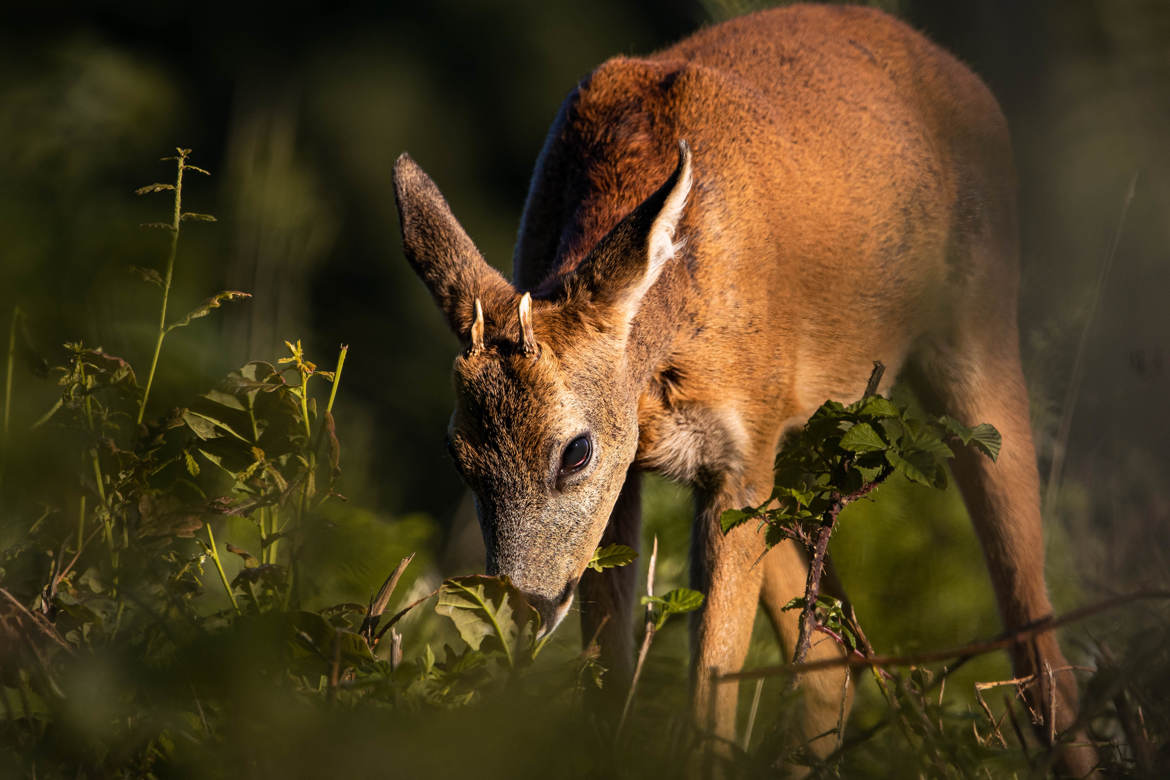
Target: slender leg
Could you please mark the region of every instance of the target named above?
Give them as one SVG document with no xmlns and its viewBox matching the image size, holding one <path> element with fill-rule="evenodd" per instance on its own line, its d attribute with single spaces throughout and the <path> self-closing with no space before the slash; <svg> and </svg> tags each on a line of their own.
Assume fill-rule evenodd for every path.
<svg viewBox="0 0 1170 780">
<path fill-rule="evenodd" d="M 633 614 L 637 567 L 630 565 L 597 572 L 588 569 L 583 575 L 578 587 L 581 610 L 582 642 L 589 643 L 602 626 L 598 637 L 601 647 L 601 661 L 607 670 L 606 688 L 623 695 L 631 677 L 634 658 Z M 613 511 L 601 544 L 606 545 L 617 543 L 638 549 L 641 526 L 641 472 L 631 468 Z"/>
<path fill-rule="evenodd" d="M 1008 629 L 1019 627 L 1053 614 L 1044 579 L 1044 545 L 1039 497 L 1039 482 L 1029 421 L 1028 399 L 1019 363 L 1015 324 L 998 328 L 968 329 L 967 334 L 977 343 L 964 343 L 936 353 L 920 374 L 911 374 L 912 379 L 925 380 L 920 390 L 925 400 L 968 424 L 991 422 L 1002 434 L 1003 446 L 996 463 L 965 447 L 958 452 L 952 467 L 984 551 L 1002 620 Z M 1042 738 L 1047 740 L 1052 726 L 1057 734 L 1074 727 L 1077 716 L 1077 684 L 1053 633 L 1047 632 L 1017 646 L 1011 655 L 1017 677 L 1036 676 L 1036 682 L 1025 692 L 1032 709 L 1043 714 Z M 1061 749 L 1061 758 L 1069 772 L 1078 777 L 1089 776 L 1098 760 L 1082 729 L 1070 735 L 1073 745 Z"/>
<path fill-rule="evenodd" d="M 764 573 L 763 565 L 755 565 L 764 550 L 763 536 L 750 524 L 740 526 L 725 536 L 720 527 L 720 515 L 724 510 L 749 504 L 757 496 L 766 496 L 771 484 L 770 458 L 763 460 L 769 466 L 756 480 L 755 489 L 711 492 L 696 489 L 696 520 L 693 533 L 691 585 L 706 595 L 703 608 L 692 621 L 692 659 L 693 715 L 697 726 L 723 743 L 734 742 L 736 735 L 736 712 L 738 684 L 714 684 L 714 676 L 741 669 L 748 649 Z"/>
</svg>

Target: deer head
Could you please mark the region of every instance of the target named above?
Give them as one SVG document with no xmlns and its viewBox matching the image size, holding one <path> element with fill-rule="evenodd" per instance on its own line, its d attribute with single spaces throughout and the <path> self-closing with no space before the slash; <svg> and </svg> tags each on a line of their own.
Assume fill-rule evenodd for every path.
<svg viewBox="0 0 1170 780">
<path fill-rule="evenodd" d="M 603 533 L 638 446 L 637 407 L 645 372 L 628 350 L 632 323 L 645 296 L 676 252 L 675 232 L 691 186 L 690 151 L 680 142 L 679 165 L 663 185 L 616 226 L 581 263 L 538 298 L 516 289 L 482 258 L 430 178 L 404 153 L 394 167 L 394 180 L 406 258 L 428 288 L 464 347 L 454 364 L 455 409 L 447 433 L 448 449 L 461 475 L 473 491 L 486 547 L 488 573 L 507 575 L 541 613 L 545 632 L 552 631 L 568 611 L 575 587 Z"/>
</svg>

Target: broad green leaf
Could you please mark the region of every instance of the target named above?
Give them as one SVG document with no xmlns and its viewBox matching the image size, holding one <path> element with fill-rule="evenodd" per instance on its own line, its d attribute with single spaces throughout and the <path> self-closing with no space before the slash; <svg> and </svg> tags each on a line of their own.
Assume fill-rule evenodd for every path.
<svg viewBox="0 0 1170 780">
<path fill-rule="evenodd" d="M 336 628 L 318 613 L 306 611 L 297 611 L 287 616 L 301 640 L 311 642 L 312 647 L 323 661 L 330 662 L 335 657 L 339 656 L 342 662 L 349 666 L 374 660 L 369 647 L 364 638 L 357 634 Z"/>
<path fill-rule="evenodd" d="M 750 509 L 730 509 L 723 512 L 721 516 L 721 525 L 724 535 L 734 528 L 742 524 L 755 515 L 754 511 Z"/>
<path fill-rule="evenodd" d="M 202 440 L 209 440 L 221 437 L 221 431 L 242 442 L 248 443 L 248 439 L 238 433 L 223 421 L 190 409 L 183 409 L 181 416 L 185 424 Z"/>
<path fill-rule="evenodd" d="M 624 566 L 630 563 L 638 557 L 638 553 L 631 547 L 619 544 L 613 544 L 597 548 L 587 566 L 591 569 L 600 572 L 608 568 Z"/>
<path fill-rule="evenodd" d="M 862 416 L 882 418 L 893 417 L 899 417 L 901 414 L 897 406 L 889 400 L 881 396 L 870 396 L 859 401 L 856 405 L 855 413 Z"/>
<path fill-rule="evenodd" d="M 655 630 L 660 630 L 669 618 L 673 615 L 691 612 L 700 608 L 704 601 L 703 593 L 687 588 L 677 588 L 660 597 L 643 596 L 641 600 L 643 604 L 652 604 L 656 609 Z"/>
<path fill-rule="evenodd" d="M 842 449 L 853 453 L 878 451 L 883 450 L 887 447 L 886 443 L 872 426 L 863 422 L 854 425 L 842 436 L 839 445 Z"/>
<path fill-rule="evenodd" d="M 988 423 L 981 423 L 972 430 L 970 442 L 994 461 L 997 459 L 1002 446 L 1002 436 L 995 427 Z"/>
<path fill-rule="evenodd" d="M 489 647 L 502 649 L 509 666 L 515 666 L 518 651 L 532 644 L 539 618 L 535 610 L 507 579 L 482 575 L 473 575 L 445 580 L 441 585 L 435 611 L 450 618 L 464 641 L 473 649 L 479 650 L 486 641 Z"/>
</svg>

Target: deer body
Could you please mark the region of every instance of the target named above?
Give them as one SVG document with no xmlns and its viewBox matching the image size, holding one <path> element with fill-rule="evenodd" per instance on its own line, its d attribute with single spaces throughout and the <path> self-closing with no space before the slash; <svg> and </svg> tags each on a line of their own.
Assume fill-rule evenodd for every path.
<svg viewBox="0 0 1170 780">
<path fill-rule="evenodd" d="M 779 608 L 804 590 L 804 554 L 784 543 L 757 565 L 764 541 L 750 524 L 723 536 L 718 523 L 723 510 L 761 502 L 771 490 L 773 459 L 785 430 L 804 421 L 823 400 L 859 397 L 875 359 L 910 380 L 927 403 L 971 423 L 990 421 L 1003 433 L 1004 447 L 997 465 L 963 454 L 954 468 L 984 547 L 1004 622 L 1015 627 L 1051 613 L 1044 583 L 1037 477 L 1018 353 L 1015 183 L 1005 119 L 985 86 L 957 61 L 895 19 L 858 7 L 795 6 L 732 20 L 644 59 L 616 58 L 600 66 L 566 98 L 537 161 L 515 251 L 512 284 L 484 263 L 429 179 L 405 156 L 394 171 L 407 255 L 468 347 L 455 366 L 456 408 L 449 433 L 453 457 L 475 492 L 491 571 L 506 574 L 532 597 L 550 628 L 563 617 L 578 583 L 586 638 L 609 615 L 602 637 L 607 659 L 620 670 L 632 659 L 633 567 L 597 574 L 584 569 L 598 543 L 638 544 L 639 473 L 651 469 L 695 486 L 692 581 L 708 598 L 693 626 L 695 716 L 699 724 L 734 739 L 736 687 L 712 685 L 712 675 L 742 666 L 757 605 L 764 604 L 789 652 L 797 634 L 796 614 Z M 834 728 L 848 685 L 843 671 L 829 670 L 805 679 L 805 734 L 810 739 Z M 1036 701 L 1062 729 L 1075 719 L 1075 686 L 1066 672 L 1036 686 Z M 1054 639 L 1047 634 L 1014 654 L 1020 674 L 1067 666 Z M 814 646 L 812 658 L 837 655 L 839 648 L 827 639 Z M 830 736 L 813 744 L 821 752 L 834 747 Z"/>
</svg>

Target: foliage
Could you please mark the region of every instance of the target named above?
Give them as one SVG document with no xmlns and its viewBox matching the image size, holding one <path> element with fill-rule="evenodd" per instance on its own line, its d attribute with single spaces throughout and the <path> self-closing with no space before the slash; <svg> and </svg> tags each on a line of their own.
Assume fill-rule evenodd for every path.
<svg viewBox="0 0 1170 780">
<path fill-rule="evenodd" d="M 726 511 L 721 520 L 724 534 L 754 518 L 765 528 L 768 548 L 788 538 L 811 547 L 818 527 L 846 505 L 862 497 L 895 473 L 913 483 L 942 489 L 946 484 L 946 463 L 954 457 L 953 444 L 973 446 L 993 459 L 999 454 L 1001 436 L 986 422 L 970 428 L 947 416 L 925 421 L 914 416 L 907 406 L 881 396 L 869 395 L 848 406 L 833 400 L 826 401 L 801 428 L 788 437 L 776 460 L 776 481 L 769 498 L 758 506 Z"/>
<path fill-rule="evenodd" d="M 150 389 L 168 367 L 159 357 L 178 328 L 205 329 L 222 304 L 247 298 L 240 291 L 220 291 L 178 318 L 170 315 L 180 234 L 208 216 L 181 210 L 182 172 L 204 173 L 179 149 L 175 182 L 141 189 L 174 197 L 171 222 L 158 223 L 171 242 L 164 265 L 134 269 L 151 295 L 162 293 L 148 363 L 134 362 L 88 341 L 71 340 L 46 372 L 54 384 L 32 427 L 10 422 L 15 357 L 28 351 L 30 319 L 14 315 L 10 332 L 4 407 L 4 467 L 13 465 L 31 436 L 46 452 L 47 491 L 14 479 L 0 483 L 5 516 L 0 556 L 0 766 L 34 777 L 295 776 L 366 774 L 391 758 L 397 774 L 440 777 L 475 766 L 485 776 L 547 774 L 550 760 L 569 775 L 681 775 L 703 740 L 685 715 L 684 631 L 663 631 L 647 661 L 625 734 L 619 741 L 611 720 L 580 706 L 587 693 L 621 688 L 600 665 L 595 646 L 579 654 L 569 637 L 559 645 L 542 635 L 537 613 L 506 579 L 475 575 L 439 581 L 408 555 L 377 593 L 321 587 L 323 577 L 379 558 L 371 547 L 395 539 L 409 550 L 426 535 L 405 519 L 389 527 L 347 502 L 340 436 L 334 412 L 348 349 L 342 347 L 331 371 L 319 368 L 300 341 L 286 342 L 288 354 L 248 362 L 212 387 L 191 385 L 180 407 L 160 408 Z M 808 438 L 786 447 L 772 503 L 728 515 L 728 527 L 758 516 L 772 537 L 808 539 L 835 505 L 895 474 L 917 483 L 940 485 L 956 441 L 995 455 L 999 437 L 985 425 L 969 429 L 951 420 L 920 421 L 888 400 L 872 397 L 847 407 L 829 401 L 808 424 Z M 887 696 L 835 755 L 812 771 L 884 777 L 892 754 L 906 755 L 907 773 L 960 777 L 983 770 L 1024 771 L 1030 748 L 1012 746 L 1002 712 L 983 716 L 942 698 L 948 673 L 921 668 L 881 677 Z M 1162 700 L 1145 692 L 1165 675 L 1165 621 L 1150 620 L 1139 643 L 1094 679 L 1088 710 L 1127 727 L 1127 744 L 1147 747 L 1142 756 L 1108 756 L 1118 773 L 1154 766 L 1167 718 Z M 704 595 L 680 586 L 641 600 L 647 609 L 644 645 L 675 616 L 700 608 Z M 840 600 L 814 597 L 819 627 L 855 649 L 861 639 Z M 634 562 L 635 551 L 613 544 L 597 550 L 589 564 L 596 572 Z M 756 775 L 763 751 L 731 750 L 729 774 Z M 348 559 L 328 543 L 356 527 L 367 531 Z M 781 721 L 789 701 L 775 697 Z"/>
</svg>

